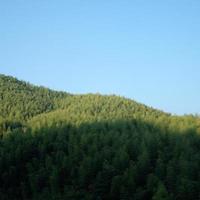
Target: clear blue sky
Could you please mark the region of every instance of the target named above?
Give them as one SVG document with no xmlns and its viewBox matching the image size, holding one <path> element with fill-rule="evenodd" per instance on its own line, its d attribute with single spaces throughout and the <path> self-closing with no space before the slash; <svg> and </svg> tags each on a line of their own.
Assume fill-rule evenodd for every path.
<svg viewBox="0 0 200 200">
<path fill-rule="evenodd" d="M 63 90 L 74 93 L 82 93 L 99 92 L 105 94 L 116 94 L 128 97 L 162 110 L 178 114 L 191 113 L 200 113 L 200 0 L 194 0 L 108 0 L 4 0 L 0 0 L 0 73 L 11 75 L 38 85 L 43 85 L 54 89 Z"/>
</svg>

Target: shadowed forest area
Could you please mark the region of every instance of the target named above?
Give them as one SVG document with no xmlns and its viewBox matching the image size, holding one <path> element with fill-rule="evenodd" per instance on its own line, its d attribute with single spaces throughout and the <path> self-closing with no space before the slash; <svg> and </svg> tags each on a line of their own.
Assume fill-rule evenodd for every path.
<svg viewBox="0 0 200 200">
<path fill-rule="evenodd" d="M 45 199 L 56 200 L 72 199 L 101 200 L 185 200 L 200 200 L 200 173 L 199 169 L 200 163 L 200 120 L 198 116 L 174 116 L 122 97 L 114 96 L 103 96 L 98 94 L 78 95 L 73 95 L 63 92 L 57 92 L 41 87 L 37 87 L 11 77 L 0 75 L 0 106 L 1 110 L 0 117 L 0 199 L 4 200 L 17 199 L 26 199 L 41 200 Z"/>
</svg>

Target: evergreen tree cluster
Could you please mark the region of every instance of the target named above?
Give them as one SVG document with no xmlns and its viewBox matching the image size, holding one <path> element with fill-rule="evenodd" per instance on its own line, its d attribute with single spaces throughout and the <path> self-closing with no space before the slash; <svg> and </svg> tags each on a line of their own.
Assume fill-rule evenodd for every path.
<svg viewBox="0 0 200 200">
<path fill-rule="evenodd" d="M 53 91 L 46 88 L 35 86 L 8 76 L 0 75 L 0 181 L 0 200 L 30 200 L 42 200 L 46 199 L 53 200 L 77 199 L 96 200 L 192 200 L 200 200 L 200 173 L 199 169 L 200 163 L 200 117 L 191 115 L 185 116 L 174 116 L 122 97 L 114 96 L 103 96 L 98 94 L 78 95 L 71 95 L 67 93 Z"/>
</svg>

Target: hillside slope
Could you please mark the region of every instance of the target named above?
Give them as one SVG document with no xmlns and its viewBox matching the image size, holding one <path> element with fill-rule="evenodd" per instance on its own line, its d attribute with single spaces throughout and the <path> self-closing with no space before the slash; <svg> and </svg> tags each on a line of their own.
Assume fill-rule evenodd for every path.
<svg viewBox="0 0 200 200">
<path fill-rule="evenodd" d="M 36 115 L 41 113 L 50 111 L 54 109 L 55 107 L 56 101 L 65 97 L 69 95 L 68 94 L 63 92 L 59 92 L 53 91 L 44 87 L 37 87 L 30 84 L 26 82 L 17 80 L 17 79 L 9 76 L 1 75 L 0 73 L 0 107 L 1 111 L 0 113 L 0 117 L 5 118 L 9 118 L 13 119 L 14 118 L 20 120 L 26 120 Z"/>
<path fill-rule="evenodd" d="M 157 119 L 160 117 L 169 117 L 170 115 L 165 113 L 148 107 L 142 104 L 140 104 L 132 100 L 126 99 L 122 97 L 114 96 L 106 96 L 89 94 L 87 95 L 79 95 L 68 97 L 60 102 L 59 108 L 51 112 L 38 115 L 29 120 L 29 124 L 30 124 L 32 128 L 50 125 L 54 123 L 64 124 L 68 123 L 79 124 L 89 122 L 96 122 L 109 121 L 107 122 L 115 121 L 119 119 L 125 119 L 129 120 L 134 119 L 142 119 L 144 120 Z"/>
<path fill-rule="evenodd" d="M 147 119 L 151 117 L 156 118 L 163 116 L 168 116 L 170 115 L 131 100 L 116 96 L 106 96 L 90 94 L 86 95 L 72 95 L 65 92 L 57 92 L 44 87 L 38 87 L 28 83 L 9 76 L 0 75 L 0 115 L 0 135 L 10 129 L 12 130 L 26 125 L 28 120 L 28 125 L 30 125 L 34 128 L 38 124 L 37 121 L 41 124 L 43 122 L 47 119 L 48 123 L 55 122 L 75 121 L 79 121 L 79 123 L 88 121 L 89 119 L 94 120 L 108 120 L 127 117 L 127 119 L 138 118 Z"/>
</svg>

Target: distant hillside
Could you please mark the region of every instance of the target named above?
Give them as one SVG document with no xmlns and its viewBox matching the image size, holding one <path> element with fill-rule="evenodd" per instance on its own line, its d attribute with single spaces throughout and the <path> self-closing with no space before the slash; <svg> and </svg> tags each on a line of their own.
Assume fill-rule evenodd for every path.
<svg viewBox="0 0 200 200">
<path fill-rule="evenodd" d="M 63 200 L 67 199 L 80 200 L 198 200 L 200 196 L 200 173 L 199 169 L 200 163 L 200 118 L 192 115 L 184 116 L 175 116 L 149 107 L 132 100 L 117 96 L 109 96 L 96 94 L 76 95 L 55 91 L 42 87 L 38 87 L 9 76 L 0 75 L 0 196 L 0 200 Z"/>
<path fill-rule="evenodd" d="M 51 112 L 39 115 L 33 118 L 29 121 L 32 127 L 40 126 L 49 124 L 54 123 L 60 123 L 64 124 L 69 123 L 82 124 L 80 123 L 88 122 L 115 121 L 121 119 L 128 119 L 126 120 L 137 119 L 149 120 L 153 118 L 165 117 L 170 116 L 162 112 L 148 107 L 144 105 L 131 100 L 116 96 L 105 96 L 89 94 L 90 95 L 77 95 L 66 98 L 59 102 L 59 108 Z"/>
<path fill-rule="evenodd" d="M 17 79 L 10 76 L 0 75 L 0 107 L 1 111 L 0 116 L 0 125 L 1 129 L 7 130 L 9 126 L 13 129 L 13 128 L 21 126 L 27 122 L 28 119 L 34 128 L 38 123 L 35 121 L 39 121 L 40 125 L 47 118 L 50 125 L 50 121 L 65 121 L 71 119 L 81 122 L 81 120 L 86 121 L 91 120 L 120 119 L 125 117 L 126 119 L 139 118 L 148 119 L 149 117 L 153 117 L 157 118 L 161 116 L 168 116 L 165 113 L 148 107 L 131 100 L 116 96 L 105 96 L 92 94 L 82 95 L 71 95 L 65 92 L 59 92 L 48 89 L 49 88 L 35 86 L 31 84 Z"/>
<path fill-rule="evenodd" d="M 41 113 L 50 111 L 54 109 L 57 101 L 67 96 L 69 96 L 69 94 L 63 92 L 59 92 L 53 91 L 44 87 L 37 87 L 33 85 L 23 81 L 20 81 L 15 78 L 9 76 L 1 75 L 0 73 L 0 109 L 1 107 L 0 117 L 5 118 L 13 118 L 22 120 L 26 120 L 36 115 Z"/>
</svg>

